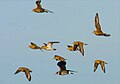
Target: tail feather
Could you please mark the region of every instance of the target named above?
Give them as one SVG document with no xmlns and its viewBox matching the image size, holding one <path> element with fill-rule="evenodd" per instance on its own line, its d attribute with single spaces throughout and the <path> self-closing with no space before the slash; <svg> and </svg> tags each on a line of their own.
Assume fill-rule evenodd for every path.
<svg viewBox="0 0 120 84">
<path fill-rule="evenodd" d="M 104 34 L 104 36 L 106 36 L 107 37 L 111 35 L 109 34 Z"/>
<path fill-rule="evenodd" d="M 68 71 L 73 72 L 77 73 L 77 71 L 70 70 Z"/>
<path fill-rule="evenodd" d="M 55 13 L 49 10 L 45 9 L 47 12 L 48 14 L 48 12 L 53 13 Z"/>
</svg>

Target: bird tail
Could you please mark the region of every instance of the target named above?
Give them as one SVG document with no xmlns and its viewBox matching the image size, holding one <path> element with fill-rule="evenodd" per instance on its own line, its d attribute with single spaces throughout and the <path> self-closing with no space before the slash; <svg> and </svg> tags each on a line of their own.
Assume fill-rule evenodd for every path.
<svg viewBox="0 0 120 84">
<path fill-rule="evenodd" d="M 103 63 L 107 64 L 109 63 L 105 62 Z"/>
<path fill-rule="evenodd" d="M 51 13 L 55 13 L 49 10 L 45 9 L 47 13 L 50 12 Z"/>
<path fill-rule="evenodd" d="M 111 35 L 109 34 L 104 34 L 104 36 L 106 36 L 107 37 Z"/>
<path fill-rule="evenodd" d="M 84 43 L 84 45 L 89 45 L 85 43 Z"/>
<path fill-rule="evenodd" d="M 73 72 L 77 73 L 77 71 L 70 70 L 68 71 Z"/>
</svg>

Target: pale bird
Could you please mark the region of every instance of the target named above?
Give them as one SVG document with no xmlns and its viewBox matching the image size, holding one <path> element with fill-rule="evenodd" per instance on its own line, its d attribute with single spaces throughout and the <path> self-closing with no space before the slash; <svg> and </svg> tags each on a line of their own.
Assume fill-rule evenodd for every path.
<svg viewBox="0 0 120 84">
<path fill-rule="evenodd" d="M 60 61 L 56 64 L 59 66 L 60 69 L 61 70 L 55 73 L 59 75 L 63 75 L 74 74 L 72 73 L 77 71 L 67 70 L 66 69 L 66 65 L 65 67 L 66 63 L 65 61 Z"/>
<path fill-rule="evenodd" d="M 99 64 L 101 65 L 101 68 L 105 74 L 105 64 L 108 64 L 104 61 L 100 60 L 95 60 L 94 65 L 94 72 L 95 72 Z"/>
<path fill-rule="evenodd" d="M 103 32 L 102 31 L 99 21 L 99 17 L 98 13 L 96 13 L 95 20 L 95 24 L 96 30 L 92 32 L 96 35 L 99 36 L 106 36 L 107 37 L 111 35 Z"/>
<path fill-rule="evenodd" d="M 74 41 L 76 42 L 73 42 L 74 46 L 74 50 L 79 50 L 82 54 L 84 57 L 84 50 L 83 46 L 88 44 L 78 41 Z"/>
<path fill-rule="evenodd" d="M 24 72 L 26 76 L 26 78 L 29 80 L 27 81 L 31 81 L 31 77 L 30 72 L 33 72 L 29 69 L 24 67 L 19 67 L 19 70 L 18 68 L 14 74 L 16 74 L 20 72 Z"/>
<path fill-rule="evenodd" d="M 42 52 L 41 48 L 42 47 L 40 47 L 34 43 L 32 41 L 29 46 L 29 48 L 36 50 L 36 49 L 40 49 Z"/>
<path fill-rule="evenodd" d="M 49 13 L 47 12 L 54 13 L 52 11 L 42 8 L 41 3 L 40 5 L 41 1 L 42 0 L 37 0 L 36 3 L 37 7 L 32 10 L 33 11 L 37 13 L 45 13 L 43 12 Z"/>
<path fill-rule="evenodd" d="M 56 61 L 60 60 L 58 61 L 65 61 L 66 59 L 58 55 L 55 55 L 53 59 L 55 59 Z"/>
<path fill-rule="evenodd" d="M 59 42 L 48 42 L 48 44 L 44 43 L 44 45 L 40 48 L 48 51 L 56 50 L 56 49 L 52 47 L 54 43 L 61 43 Z"/>
</svg>

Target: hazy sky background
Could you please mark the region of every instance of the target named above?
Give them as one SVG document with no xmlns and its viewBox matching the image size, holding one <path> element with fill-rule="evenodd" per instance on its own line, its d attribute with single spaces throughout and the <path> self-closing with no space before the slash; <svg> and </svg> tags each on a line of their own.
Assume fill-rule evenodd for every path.
<svg viewBox="0 0 120 84">
<path fill-rule="evenodd" d="M 35 13 L 31 10 L 36 7 L 35 0 L 0 0 L 0 45 L 0 64 L 1 68 L 0 69 L 0 84 L 41 84 L 41 83 L 48 84 L 78 84 L 82 83 L 83 84 L 95 84 L 93 83 L 102 84 L 120 84 L 120 65 L 119 67 L 120 61 L 120 49 L 119 51 L 120 43 L 120 4 L 120 0 L 42 0 L 42 7 L 48 9 L 54 12 L 53 14 L 49 13 Z M 68 75 L 64 76 L 55 75 L 56 72 L 59 71 L 59 67 L 56 65 L 57 63 L 53 58 L 56 54 L 66 58 L 67 60 L 67 68 L 79 72 L 72 75 Z M 60 43 L 53 46 L 58 50 L 49 52 L 47 51 L 42 52 L 39 50 L 33 50 L 27 47 L 31 43 L 29 42 L 33 42 L 41 46 L 42 46 L 44 42 L 46 43 L 49 41 L 60 41 Z M 97 11 L 99 14 L 100 23 L 104 32 L 111 34 L 111 37 L 97 37 L 91 32 L 95 30 L 94 22 L 94 18 Z M 71 52 L 67 50 L 67 44 L 71 45 L 75 41 L 83 41 L 89 45 L 84 46 L 85 50 L 85 54 L 84 58 L 79 52 Z M 32 80 L 29 82 L 23 73 L 21 73 L 14 75 L 15 71 L 19 68 L 24 66 L 32 70 Z M 106 61 L 108 63 L 106 66 L 106 73 L 102 72 L 100 65 L 94 74 L 93 70 L 94 60 L 99 59 Z"/>
</svg>

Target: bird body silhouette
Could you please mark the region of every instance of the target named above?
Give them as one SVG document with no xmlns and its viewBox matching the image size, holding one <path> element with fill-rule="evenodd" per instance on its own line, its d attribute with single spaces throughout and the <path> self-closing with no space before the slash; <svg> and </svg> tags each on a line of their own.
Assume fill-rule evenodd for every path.
<svg viewBox="0 0 120 84">
<path fill-rule="evenodd" d="M 100 60 L 95 60 L 94 65 L 94 73 L 97 69 L 99 64 L 101 65 L 101 68 L 105 74 L 105 64 L 108 64 L 104 61 Z"/>
<path fill-rule="evenodd" d="M 40 5 L 41 1 L 42 0 L 37 0 L 36 3 L 37 7 L 32 10 L 33 11 L 37 13 L 45 13 L 43 12 L 49 13 L 47 12 L 54 13 L 52 11 L 42 8 L 41 3 Z"/>
<path fill-rule="evenodd" d="M 57 50 L 51 46 L 55 43 L 61 43 L 59 42 L 48 42 L 48 44 L 44 43 L 44 45 L 40 48 L 48 51 Z"/>
<path fill-rule="evenodd" d="M 41 48 L 42 47 L 40 47 L 34 43 L 32 41 L 31 44 L 30 43 L 29 48 L 36 50 L 36 49 L 40 49 L 42 52 Z"/>
<path fill-rule="evenodd" d="M 16 74 L 20 72 L 24 72 L 26 76 L 26 78 L 29 80 L 27 81 L 31 81 L 31 77 L 30 72 L 33 72 L 29 69 L 24 67 L 19 67 L 19 70 L 18 68 L 14 74 Z"/>
</svg>

